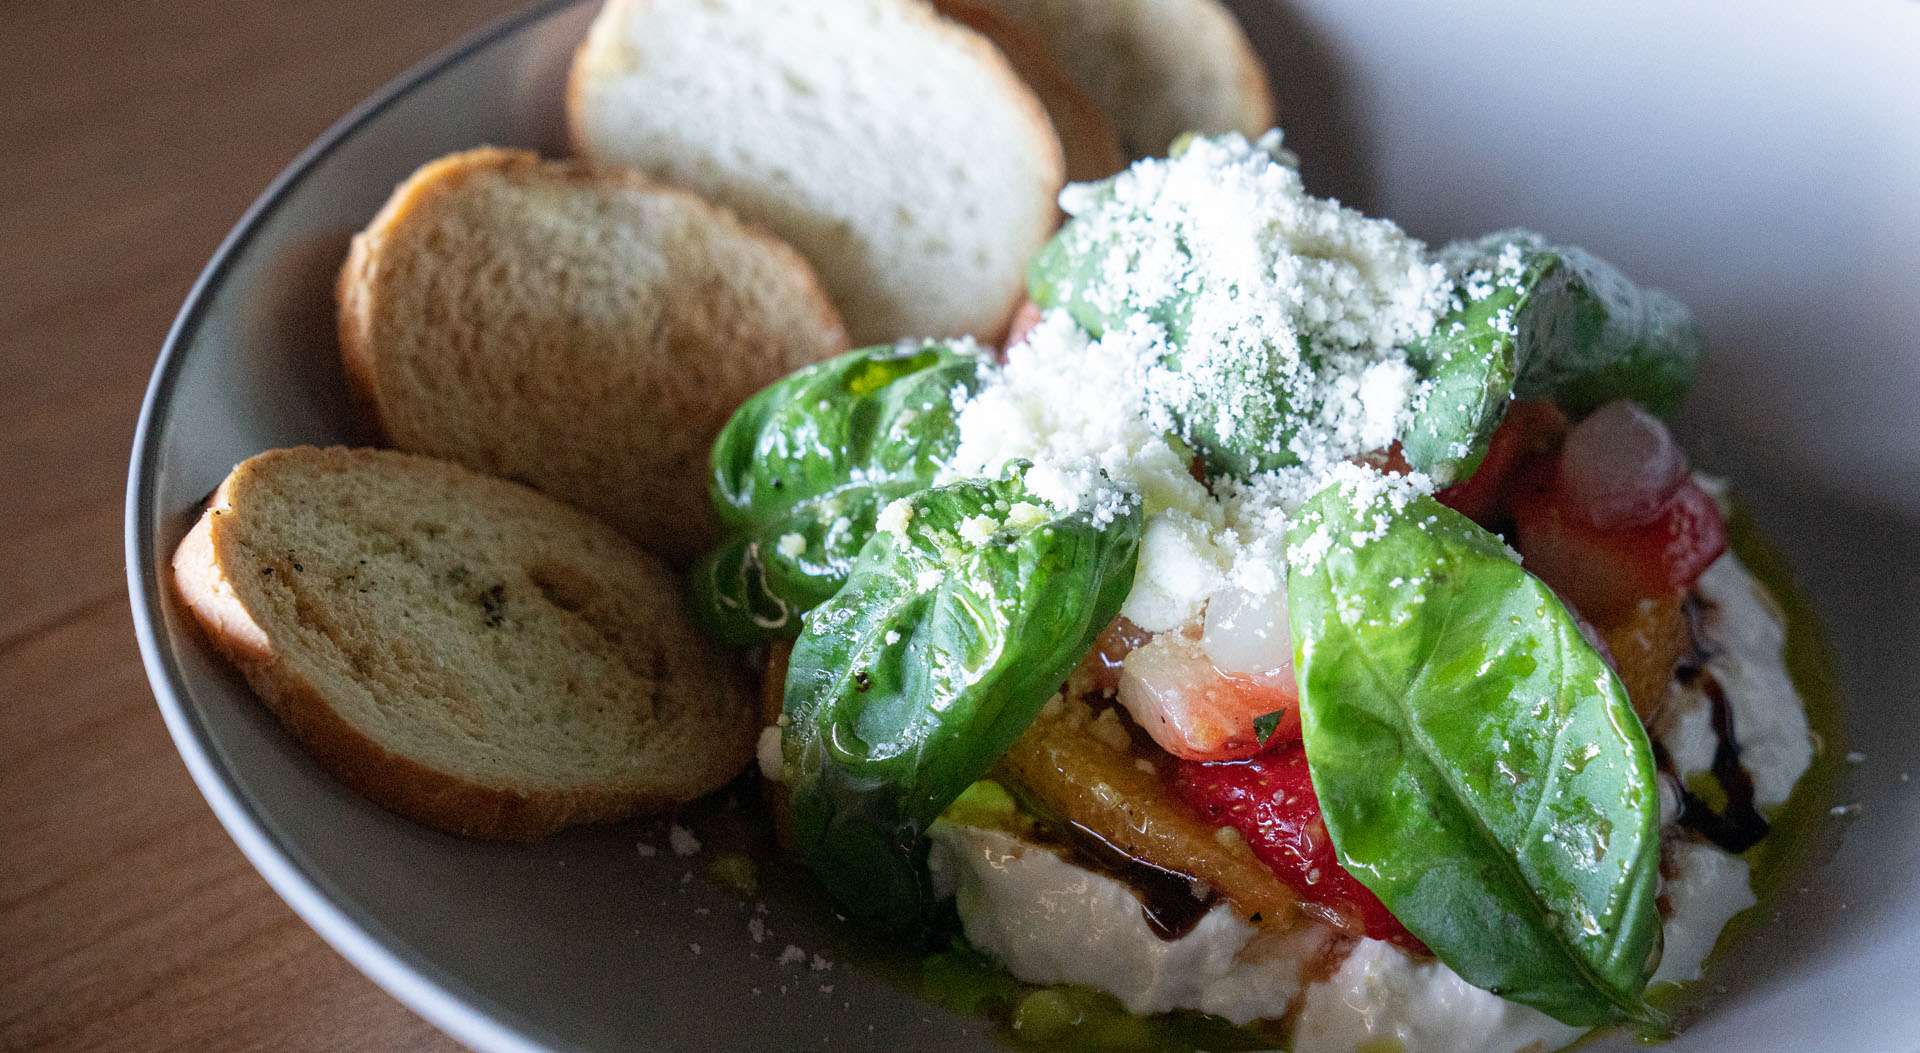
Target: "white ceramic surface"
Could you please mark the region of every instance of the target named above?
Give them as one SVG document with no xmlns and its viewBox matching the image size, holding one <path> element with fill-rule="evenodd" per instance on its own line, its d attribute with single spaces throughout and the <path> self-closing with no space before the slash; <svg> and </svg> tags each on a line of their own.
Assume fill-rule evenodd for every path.
<svg viewBox="0 0 1920 1053">
<path fill-rule="evenodd" d="M 1920 4 L 1912 2 L 1453 3 L 1243 0 L 1235 5 L 1273 71 L 1282 118 L 1312 188 L 1396 219 L 1431 241 L 1518 224 L 1584 245 L 1693 304 L 1708 332 L 1712 354 L 1681 422 L 1698 464 L 1731 476 L 1816 596 L 1832 628 L 1854 750 L 1835 804 L 1859 806 L 1817 831 L 1817 859 L 1711 975 L 1701 1017 L 1669 1050 L 1920 1049 L 1920 1018 L 1910 988 L 1920 969 L 1920 798 L 1907 778 L 1920 737 L 1920 300 Z M 356 110 L 291 165 L 241 221 L 190 294 L 156 368 L 136 439 L 126 507 L 129 580 L 140 643 L 159 704 L 193 776 L 240 847 L 298 912 L 361 969 L 455 1036 L 480 1048 L 968 1048 L 993 1044 L 988 1027 L 924 1004 L 887 975 L 795 881 L 768 872 L 759 896 L 744 902 L 689 872 L 758 836 L 721 800 L 689 820 L 708 843 L 700 856 L 677 858 L 645 823 L 571 833 L 535 847 L 466 843 L 393 817 L 349 794 L 316 768 L 203 644 L 163 586 L 166 558 L 205 496 L 233 463 L 269 446 L 348 440 L 348 414 L 333 343 L 331 281 L 349 239 L 412 168 L 445 152 L 485 142 L 560 151 L 559 76 L 592 8 L 564 3 L 506 20 L 431 60 Z M 836 963 L 827 971 L 777 961 L 788 943 Z M 754 917 L 774 931 L 763 943 L 748 935 Z M 663 845 L 652 859 L 634 850 L 642 838 Z"/>
</svg>

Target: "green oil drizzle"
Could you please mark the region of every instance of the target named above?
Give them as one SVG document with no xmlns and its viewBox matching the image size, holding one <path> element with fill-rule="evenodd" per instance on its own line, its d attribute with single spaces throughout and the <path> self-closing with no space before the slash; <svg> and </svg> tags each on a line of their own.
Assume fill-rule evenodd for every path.
<svg viewBox="0 0 1920 1053">
<path fill-rule="evenodd" d="M 1813 739 L 1813 759 L 1788 798 L 1770 817 L 1771 834 L 1746 853 L 1753 890 L 1762 907 L 1782 890 L 1795 873 L 1835 848 L 1834 839 L 1821 834 L 1838 834 L 1838 827 L 1828 823 L 1830 802 L 1837 796 L 1844 768 L 1844 732 L 1843 709 L 1832 651 L 1810 596 L 1797 583 L 1783 554 L 1766 539 L 1744 508 L 1737 505 L 1728 523 L 1733 551 L 1774 598 L 1785 616 L 1785 662 L 1790 676 L 1801 697 Z M 1722 943 L 1731 942 L 1727 934 L 1746 927 L 1759 913 L 1757 907 L 1736 918 L 1722 934 Z"/>
<path fill-rule="evenodd" d="M 1078 985 L 1037 986 L 1019 981 L 994 960 L 970 947 L 956 935 L 949 950 L 928 956 L 922 968 L 922 991 L 930 1000 L 956 1012 L 985 1016 L 997 1023 L 999 1036 L 1012 1045 L 1050 1050 L 1113 1053 L 1136 1051 L 1247 1051 L 1283 1049 L 1284 1037 L 1278 1026 L 1257 1022 L 1239 1028 L 1217 1017 L 1193 1011 L 1175 1011 L 1144 1016 L 1131 1013 L 1119 999 L 1106 992 Z"/>
</svg>

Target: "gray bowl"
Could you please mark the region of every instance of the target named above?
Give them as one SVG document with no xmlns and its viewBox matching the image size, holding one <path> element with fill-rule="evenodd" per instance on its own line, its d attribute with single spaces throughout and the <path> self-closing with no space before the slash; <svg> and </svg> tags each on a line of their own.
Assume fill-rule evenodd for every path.
<svg viewBox="0 0 1920 1053">
<path fill-rule="evenodd" d="M 1830 817 L 1812 833 L 1808 863 L 1712 967 L 1692 1026 L 1671 1051 L 1920 1048 L 1910 977 L 1920 974 L 1920 808 L 1908 777 L 1920 663 L 1920 125 L 1920 6 L 1910 3 L 1815 5 L 1764 2 L 1515 4 L 1245 2 L 1237 7 L 1273 73 L 1282 116 L 1311 188 L 1395 219 L 1429 241 L 1520 224 L 1584 245 L 1696 307 L 1712 352 L 1681 426 L 1698 465 L 1731 477 L 1764 527 L 1787 551 L 1830 624 L 1845 704 L 1845 739 L 1865 756 L 1844 766 Z M 698 855 L 676 855 L 660 827 L 642 823 L 575 832 L 532 847 L 460 841 L 394 817 L 341 788 L 299 749 L 201 638 L 165 587 L 167 558 L 204 498 L 234 463 L 269 446 L 350 441 L 350 418 L 334 345 L 331 283 L 350 237 L 419 163 L 482 142 L 564 152 L 559 98 L 565 63 L 593 9 L 549 4 L 493 25 L 407 74 L 344 118 L 275 180 L 219 249 L 185 303 L 152 377 L 135 441 L 125 520 L 129 583 L 142 653 L 163 714 L 193 777 L 238 845 L 296 911 L 364 972 L 455 1037 L 480 1048 L 968 1048 L 995 1044 L 985 1022 L 940 1010 L 911 993 L 911 959 L 866 944 L 821 906 L 802 875 L 762 866 L 758 891 L 745 895 L 707 876 L 712 861 L 758 845 L 750 808 L 724 796 L 684 820 L 705 842 Z"/>
</svg>

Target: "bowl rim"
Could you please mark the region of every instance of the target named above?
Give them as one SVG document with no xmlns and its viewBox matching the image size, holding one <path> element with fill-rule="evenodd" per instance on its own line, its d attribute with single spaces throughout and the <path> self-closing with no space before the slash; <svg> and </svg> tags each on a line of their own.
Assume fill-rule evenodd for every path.
<svg viewBox="0 0 1920 1053">
<path fill-rule="evenodd" d="M 421 60 L 349 109 L 281 170 L 230 229 L 192 285 L 165 338 L 144 394 L 133 440 L 125 494 L 124 549 L 131 615 L 146 675 L 170 735 L 192 779 L 224 829 L 277 895 L 336 951 L 396 999 L 463 1044 L 479 1049 L 540 1050 L 549 1047 L 534 1037 L 538 1025 L 494 1006 L 451 974 L 405 946 L 290 853 L 256 805 L 235 791 L 232 771 L 198 711 L 188 703 L 186 679 L 170 650 L 171 635 L 165 628 L 166 589 L 157 566 L 155 498 L 160 461 L 158 442 L 171 411 L 171 398 L 187 354 L 200 333 L 208 305 L 260 231 L 326 158 L 380 115 L 448 69 L 584 0 L 540 0 L 492 19 Z"/>
</svg>

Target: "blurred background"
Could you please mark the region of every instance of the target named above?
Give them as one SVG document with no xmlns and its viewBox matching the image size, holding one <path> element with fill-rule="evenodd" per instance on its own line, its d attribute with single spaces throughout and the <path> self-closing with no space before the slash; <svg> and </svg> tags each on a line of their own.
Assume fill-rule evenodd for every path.
<svg viewBox="0 0 1920 1053">
<path fill-rule="evenodd" d="M 66 3 L 14 0 L 0 6 L 0 364 L 0 1049 L 449 1049 L 458 1047 L 353 970 L 274 895 L 215 821 L 174 750 L 143 674 L 129 610 L 122 549 L 123 486 L 142 393 L 174 314 L 221 239 L 278 172 L 347 109 L 412 64 L 519 3 L 515 0 L 275 2 Z"/>
</svg>

